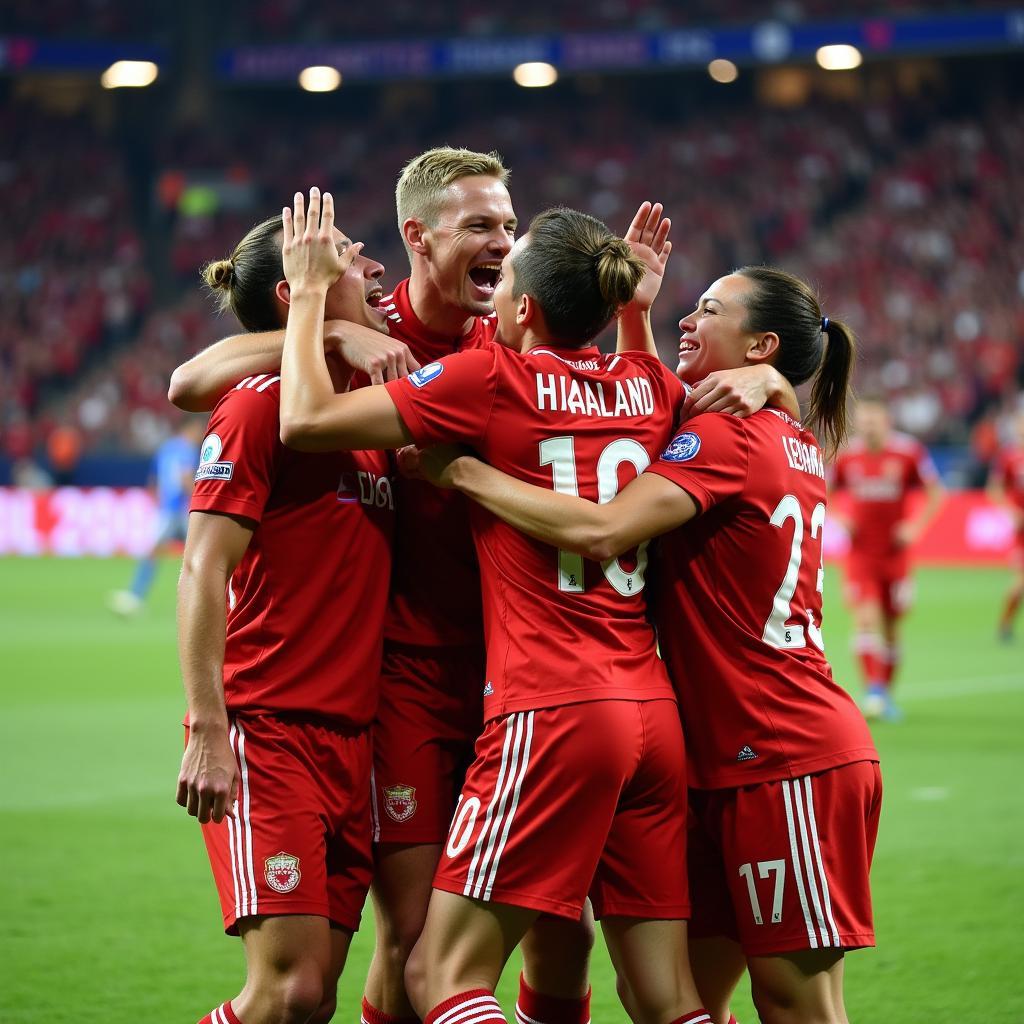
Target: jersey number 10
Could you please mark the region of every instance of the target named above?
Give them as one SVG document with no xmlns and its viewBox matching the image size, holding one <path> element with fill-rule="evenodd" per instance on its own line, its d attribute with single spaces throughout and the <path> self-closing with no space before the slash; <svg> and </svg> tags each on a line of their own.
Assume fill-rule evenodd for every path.
<svg viewBox="0 0 1024 1024">
<path fill-rule="evenodd" d="M 605 447 L 598 459 L 597 466 L 598 500 L 601 504 L 611 501 L 619 491 L 618 470 L 621 463 L 630 462 L 639 475 L 650 464 L 650 456 L 640 443 L 632 439 L 618 438 Z M 540 442 L 540 466 L 552 466 L 553 489 L 558 493 L 579 497 L 574 438 L 572 435 L 552 438 Z M 639 594 L 644 588 L 649 540 L 637 546 L 635 570 L 626 573 L 616 557 L 601 562 L 605 578 L 620 595 L 628 597 Z M 561 592 L 584 593 L 584 559 L 581 554 L 558 549 L 558 585 Z"/>
</svg>

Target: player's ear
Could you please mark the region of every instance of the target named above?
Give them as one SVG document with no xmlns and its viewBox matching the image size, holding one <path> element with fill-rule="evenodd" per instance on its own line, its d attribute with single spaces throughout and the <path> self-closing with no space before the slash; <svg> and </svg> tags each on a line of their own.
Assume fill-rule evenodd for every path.
<svg viewBox="0 0 1024 1024">
<path fill-rule="evenodd" d="M 748 361 L 757 363 L 766 362 L 775 356 L 779 348 L 779 336 L 773 332 L 766 332 L 755 337 L 748 347 L 746 357 Z"/>
<path fill-rule="evenodd" d="M 287 280 L 281 280 L 276 284 L 274 293 L 277 300 L 282 303 L 286 307 L 290 305 L 290 287 Z"/>
<path fill-rule="evenodd" d="M 421 255 L 429 255 L 429 245 L 428 228 L 423 222 L 409 217 L 403 222 L 401 230 L 405 243 L 411 251 Z"/>
<path fill-rule="evenodd" d="M 535 299 L 524 292 L 519 298 L 516 313 L 516 324 L 523 327 L 529 326 L 531 322 L 536 319 L 539 308 Z"/>
</svg>

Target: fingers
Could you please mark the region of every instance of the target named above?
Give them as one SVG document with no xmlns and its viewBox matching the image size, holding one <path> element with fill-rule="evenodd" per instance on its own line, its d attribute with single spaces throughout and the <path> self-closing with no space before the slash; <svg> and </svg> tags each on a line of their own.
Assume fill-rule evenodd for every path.
<svg viewBox="0 0 1024 1024">
<path fill-rule="evenodd" d="M 320 190 L 315 186 L 310 189 L 309 196 L 309 208 L 306 220 L 305 233 L 305 238 L 310 239 L 315 238 L 319 231 L 320 223 L 321 201 Z"/>
<path fill-rule="evenodd" d="M 293 243 L 294 235 L 293 217 L 291 208 L 286 206 L 282 208 L 283 234 L 283 240 L 282 244 L 283 248 L 287 248 Z"/>
<path fill-rule="evenodd" d="M 296 192 L 293 197 L 293 206 L 294 210 L 293 215 L 295 236 L 300 237 L 304 234 L 306 225 L 304 199 L 302 192 Z"/>
<path fill-rule="evenodd" d="M 372 385 L 379 385 L 385 383 L 385 375 L 383 366 L 379 363 L 375 363 L 369 370 L 369 378 Z"/>
<path fill-rule="evenodd" d="M 672 243 L 669 241 L 665 241 L 659 254 L 659 264 L 663 269 L 667 263 L 672 250 Z"/>
<path fill-rule="evenodd" d="M 660 252 L 666 244 L 671 227 L 671 222 L 670 218 L 663 218 L 656 226 L 652 236 L 651 246 L 655 252 Z"/>
<path fill-rule="evenodd" d="M 320 225 L 320 235 L 332 241 L 333 239 L 334 215 L 335 217 L 333 195 L 329 192 L 323 193 L 323 203 L 321 220 Z"/>
<path fill-rule="evenodd" d="M 626 241 L 641 242 L 642 234 L 652 208 L 652 204 L 648 201 L 644 201 L 639 208 L 628 228 L 624 237 Z"/>
</svg>

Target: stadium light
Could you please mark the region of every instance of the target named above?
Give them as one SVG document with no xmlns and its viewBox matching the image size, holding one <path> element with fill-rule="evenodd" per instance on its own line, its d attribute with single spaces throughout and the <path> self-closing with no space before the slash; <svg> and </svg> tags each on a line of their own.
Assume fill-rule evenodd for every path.
<svg viewBox="0 0 1024 1024">
<path fill-rule="evenodd" d="M 302 89 L 309 92 L 328 92 L 336 90 L 342 82 L 342 76 L 336 68 L 329 66 L 311 66 L 304 69 L 299 75 L 298 80 Z"/>
<path fill-rule="evenodd" d="M 833 44 L 820 47 L 816 53 L 816 59 L 819 66 L 826 70 L 846 70 L 853 69 L 861 65 L 863 57 L 860 51 L 854 46 L 847 44 Z"/>
<path fill-rule="evenodd" d="M 709 76 L 716 82 L 726 84 L 734 82 L 738 77 L 739 72 L 737 67 L 732 61 L 725 59 L 719 58 L 711 61 L 707 68 Z"/>
<path fill-rule="evenodd" d="M 110 65 L 102 75 L 100 81 L 103 88 L 110 89 L 129 87 L 141 88 L 151 85 L 156 79 L 158 75 L 158 67 L 155 63 L 148 61 L 119 60 Z"/>
<path fill-rule="evenodd" d="M 551 64 L 544 62 L 528 62 L 517 65 L 513 72 L 513 79 L 519 86 L 527 88 L 536 88 L 549 86 L 555 83 L 558 77 L 557 69 Z"/>
</svg>

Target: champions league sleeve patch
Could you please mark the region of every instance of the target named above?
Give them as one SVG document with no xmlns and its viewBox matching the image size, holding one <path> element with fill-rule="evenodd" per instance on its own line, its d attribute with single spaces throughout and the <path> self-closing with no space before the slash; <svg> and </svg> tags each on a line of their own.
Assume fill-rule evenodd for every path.
<svg viewBox="0 0 1024 1024">
<path fill-rule="evenodd" d="M 440 376 L 444 369 L 444 365 L 439 362 L 433 362 L 424 367 L 409 374 L 408 379 L 415 387 L 422 388 L 435 379 Z"/>
<path fill-rule="evenodd" d="M 685 462 L 694 458 L 700 450 L 701 440 L 697 434 L 692 432 L 685 432 L 676 436 L 660 457 L 661 461 L 678 462 Z"/>
<path fill-rule="evenodd" d="M 211 433 L 203 440 L 200 451 L 200 463 L 195 475 L 195 480 L 219 480 L 228 481 L 233 477 L 234 461 L 218 461 L 222 452 L 223 444 L 221 438 L 215 433 Z"/>
</svg>

